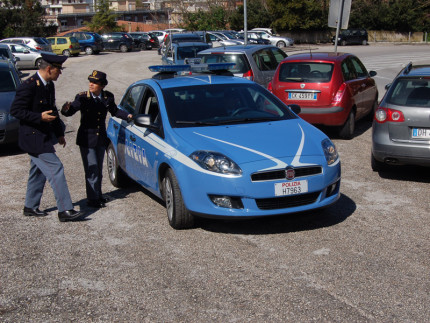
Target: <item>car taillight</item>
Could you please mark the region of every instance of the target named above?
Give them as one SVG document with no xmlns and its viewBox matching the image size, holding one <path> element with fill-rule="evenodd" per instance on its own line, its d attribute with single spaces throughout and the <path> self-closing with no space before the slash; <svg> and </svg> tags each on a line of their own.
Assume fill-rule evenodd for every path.
<svg viewBox="0 0 430 323">
<path fill-rule="evenodd" d="M 268 92 L 269 90 L 272 94 L 273 92 L 272 82 L 269 82 L 268 87 L 267 85 Z"/>
<path fill-rule="evenodd" d="M 150 42 L 154 43 L 156 41 L 154 39 L 150 39 Z"/>
<path fill-rule="evenodd" d="M 253 81 L 254 77 L 252 70 L 251 69 L 249 70 L 245 73 L 244 73 L 242 77 L 247 79 Z"/>
<path fill-rule="evenodd" d="M 41 50 L 43 49 L 39 46 L 35 46 L 35 49 L 40 50 Z"/>
<path fill-rule="evenodd" d="M 374 118 L 378 123 L 391 122 L 404 122 L 405 120 L 403 113 L 400 111 L 388 108 L 383 107 L 379 107 L 376 111 L 374 117 Z"/>
<path fill-rule="evenodd" d="M 70 47 L 68 48 L 73 49 L 73 45 L 72 44 L 68 46 Z"/>
<path fill-rule="evenodd" d="M 332 101 L 332 104 L 337 104 L 341 101 L 346 88 L 346 84 L 344 83 L 342 83 L 342 84 L 339 88 L 334 97 Z"/>
</svg>

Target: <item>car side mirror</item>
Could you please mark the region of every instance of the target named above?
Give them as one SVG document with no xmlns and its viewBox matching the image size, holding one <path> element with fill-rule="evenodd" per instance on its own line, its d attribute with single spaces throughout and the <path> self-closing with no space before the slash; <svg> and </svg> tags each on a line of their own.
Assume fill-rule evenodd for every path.
<svg viewBox="0 0 430 323">
<path fill-rule="evenodd" d="M 159 128 L 151 122 L 151 116 L 147 114 L 140 114 L 135 117 L 134 118 L 134 124 L 139 127 L 147 128 L 151 130 L 158 130 Z"/>
<path fill-rule="evenodd" d="M 292 105 L 288 105 L 288 106 L 292 112 L 293 110 L 293 112 L 298 115 L 301 111 L 301 107 L 299 105 L 295 104 L 290 104 Z"/>
<path fill-rule="evenodd" d="M 373 77 L 377 75 L 377 72 L 375 71 L 370 71 L 369 73 L 370 77 Z"/>
<path fill-rule="evenodd" d="M 15 57 L 17 56 L 14 57 L 15 61 L 20 61 L 20 57 Z"/>
<path fill-rule="evenodd" d="M 391 87 L 392 83 L 387 84 L 385 86 L 385 90 L 387 90 Z"/>
</svg>

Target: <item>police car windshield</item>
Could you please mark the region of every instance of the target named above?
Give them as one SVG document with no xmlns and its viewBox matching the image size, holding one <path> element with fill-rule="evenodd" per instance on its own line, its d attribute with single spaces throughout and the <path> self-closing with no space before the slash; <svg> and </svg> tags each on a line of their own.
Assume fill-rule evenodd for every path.
<svg viewBox="0 0 430 323">
<path fill-rule="evenodd" d="M 169 120 L 172 127 L 185 127 L 214 126 L 226 124 L 234 124 L 273 121 L 297 118 L 288 108 L 273 95 L 257 84 L 210 84 L 206 85 L 164 89 L 163 93 Z"/>
</svg>

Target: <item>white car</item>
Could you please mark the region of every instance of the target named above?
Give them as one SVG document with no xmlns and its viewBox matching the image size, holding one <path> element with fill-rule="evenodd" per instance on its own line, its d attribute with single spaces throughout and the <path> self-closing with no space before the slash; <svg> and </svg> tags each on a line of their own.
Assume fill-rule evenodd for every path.
<svg viewBox="0 0 430 323">
<path fill-rule="evenodd" d="M 168 33 L 166 31 L 160 30 L 154 30 L 149 32 L 153 33 L 157 38 L 158 38 L 160 46 L 160 48 L 165 39 Z"/>
<path fill-rule="evenodd" d="M 21 70 L 22 69 L 38 69 L 42 59 L 41 53 L 47 53 L 49 52 L 39 51 L 34 49 L 26 45 L 22 44 L 8 43 L 4 43 L 4 45 L 7 45 L 11 51 L 13 55 L 17 58 L 16 67 Z"/>
<path fill-rule="evenodd" d="M 262 38 L 270 40 L 271 44 L 277 46 L 278 48 L 282 48 L 287 46 L 291 46 L 294 44 L 294 40 L 290 38 L 278 36 L 271 33 L 264 29 L 260 29 L 256 28 L 258 29 L 253 29 L 247 32 L 250 34 L 253 34 L 258 36 Z"/>
<path fill-rule="evenodd" d="M 12 43 L 23 44 L 28 46 L 36 50 L 52 52 L 52 48 L 50 42 L 44 38 L 40 37 L 12 37 L 10 38 L 2 39 L 0 42 L 5 43 Z"/>
<path fill-rule="evenodd" d="M 237 39 L 238 40 L 229 39 L 228 37 L 221 33 L 215 32 L 206 32 L 206 34 L 210 36 L 209 37 L 213 47 L 227 46 L 240 45 L 244 44 L 244 42 Z"/>
</svg>

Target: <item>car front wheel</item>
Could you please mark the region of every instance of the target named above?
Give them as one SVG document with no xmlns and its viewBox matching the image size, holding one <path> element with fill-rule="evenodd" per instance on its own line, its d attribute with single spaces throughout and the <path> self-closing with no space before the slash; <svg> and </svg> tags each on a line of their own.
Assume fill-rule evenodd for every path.
<svg viewBox="0 0 430 323">
<path fill-rule="evenodd" d="M 69 57 L 71 56 L 71 54 L 69 50 L 63 50 L 62 55 Z"/>
<path fill-rule="evenodd" d="M 121 45 L 120 47 L 120 51 L 123 53 L 127 52 L 128 50 L 127 46 L 125 45 Z"/>
<path fill-rule="evenodd" d="M 169 168 L 163 181 L 163 192 L 164 198 L 166 205 L 166 209 L 169 223 L 172 228 L 177 229 L 185 229 L 193 227 L 194 223 L 194 217 L 186 208 L 184 204 L 181 192 L 174 172 Z"/>
<path fill-rule="evenodd" d="M 348 140 L 353 138 L 355 127 L 355 115 L 354 111 L 351 111 L 344 125 L 340 127 L 339 136 L 344 139 L 348 139 Z"/>
<path fill-rule="evenodd" d="M 126 186 L 125 185 L 127 180 L 127 176 L 122 170 L 119 165 L 117 157 L 113 146 L 111 142 L 107 149 L 107 165 L 109 178 L 112 185 L 118 188 Z"/>
<path fill-rule="evenodd" d="M 277 41 L 277 46 L 278 48 L 282 48 L 286 47 L 286 43 L 283 41 L 279 41 L 278 43 Z"/>
</svg>

